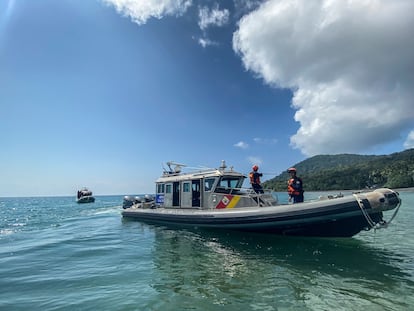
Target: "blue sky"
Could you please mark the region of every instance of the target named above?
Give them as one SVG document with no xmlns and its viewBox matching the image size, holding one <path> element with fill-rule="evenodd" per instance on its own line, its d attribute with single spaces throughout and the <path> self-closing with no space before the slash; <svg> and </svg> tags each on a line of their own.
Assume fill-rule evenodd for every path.
<svg viewBox="0 0 414 311">
<path fill-rule="evenodd" d="M 258 164 L 267 178 L 272 178 L 290 166 L 316 154 L 356 153 L 361 154 L 386 154 L 414 147 L 414 45 L 411 32 L 414 27 L 413 1 L 382 1 L 270 1 L 121 0 L 1 0 L 0 8 L 0 196 L 74 195 L 79 187 L 88 186 L 97 194 L 132 194 L 154 192 L 154 180 L 161 174 L 163 162 L 175 161 L 192 166 L 218 167 L 222 159 L 239 171 L 249 173 L 252 164 Z"/>
</svg>

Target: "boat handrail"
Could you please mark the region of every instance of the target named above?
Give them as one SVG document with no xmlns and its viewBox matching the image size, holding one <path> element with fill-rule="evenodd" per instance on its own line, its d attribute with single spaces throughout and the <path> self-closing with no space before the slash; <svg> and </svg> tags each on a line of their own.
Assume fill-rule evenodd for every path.
<svg viewBox="0 0 414 311">
<path fill-rule="evenodd" d="M 273 190 L 271 189 L 263 189 L 263 193 L 257 193 L 254 189 L 250 188 L 243 187 L 241 188 L 227 188 L 230 192 L 220 192 L 225 194 L 236 195 L 249 198 L 256 202 L 257 202 L 257 206 L 268 206 L 272 205 L 276 202 L 278 202 L 278 198 L 273 195 Z M 269 195 L 273 199 L 269 200 Z M 221 193 L 219 192 L 217 192 L 217 187 L 215 193 Z"/>
<path fill-rule="evenodd" d="M 223 187 L 217 186 L 214 192 L 219 193 L 224 193 L 233 195 L 237 194 L 238 195 L 245 195 L 257 197 L 262 195 L 265 194 L 270 194 L 274 191 L 271 189 L 263 189 L 263 193 L 258 193 L 252 188 L 242 187 L 238 188 L 230 187 Z"/>
<path fill-rule="evenodd" d="M 183 172 L 181 169 L 175 170 L 171 169 L 171 168 L 168 170 L 164 168 L 163 172 L 161 176 L 161 177 L 178 176 L 186 176 L 191 175 L 195 177 L 197 176 L 201 176 L 207 174 L 217 174 L 217 176 L 220 176 L 224 174 L 233 174 L 245 176 L 245 175 L 239 172 L 234 171 L 232 166 L 231 168 L 226 170 L 227 166 L 223 165 L 218 168 L 204 167 L 205 166 L 199 167 L 190 167 L 183 164 L 176 164 L 181 168 L 186 168 L 186 171 Z"/>
<path fill-rule="evenodd" d="M 183 172 L 164 171 L 161 177 L 180 176 L 198 176 L 208 174 L 218 174 L 220 173 L 218 169 L 211 168 L 207 168 L 205 169 L 196 169 L 191 171 Z"/>
</svg>

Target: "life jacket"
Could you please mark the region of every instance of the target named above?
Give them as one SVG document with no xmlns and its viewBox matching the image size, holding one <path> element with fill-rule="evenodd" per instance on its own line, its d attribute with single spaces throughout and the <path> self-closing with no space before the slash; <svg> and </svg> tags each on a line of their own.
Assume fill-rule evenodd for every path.
<svg viewBox="0 0 414 311">
<path fill-rule="evenodd" d="M 302 180 L 298 177 L 293 178 L 289 179 L 288 184 L 288 194 L 293 196 L 297 196 L 301 194 L 303 192 L 302 185 Z"/>
<path fill-rule="evenodd" d="M 262 175 L 256 172 L 250 172 L 249 176 L 250 178 L 250 183 L 252 184 L 256 184 L 260 185 L 261 181 L 260 180 L 260 175 Z"/>
</svg>

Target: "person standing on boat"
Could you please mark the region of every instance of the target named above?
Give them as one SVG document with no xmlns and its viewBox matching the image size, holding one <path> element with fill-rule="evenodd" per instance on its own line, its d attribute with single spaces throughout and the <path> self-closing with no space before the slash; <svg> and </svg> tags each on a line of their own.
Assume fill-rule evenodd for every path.
<svg viewBox="0 0 414 311">
<path fill-rule="evenodd" d="M 304 194 L 302 179 L 296 175 L 297 171 L 294 167 L 292 167 L 288 169 L 288 173 L 290 174 L 290 178 L 288 181 L 288 188 L 289 200 L 290 202 L 293 198 L 293 203 L 299 203 L 304 201 L 304 197 L 303 192 Z"/>
<path fill-rule="evenodd" d="M 252 172 L 249 173 L 250 181 L 251 184 L 253 189 L 256 193 L 264 193 L 263 189 L 261 185 L 260 177 L 264 176 L 263 175 L 263 174 L 258 172 L 259 167 L 256 165 L 255 164 L 252 168 Z"/>
</svg>

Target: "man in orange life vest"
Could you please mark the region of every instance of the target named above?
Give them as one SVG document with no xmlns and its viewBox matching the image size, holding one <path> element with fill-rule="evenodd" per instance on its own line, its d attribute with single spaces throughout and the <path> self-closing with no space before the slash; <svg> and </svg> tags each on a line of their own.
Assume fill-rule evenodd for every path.
<svg viewBox="0 0 414 311">
<path fill-rule="evenodd" d="M 290 174 L 290 178 L 288 181 L 288 187 L 289 200 L 290 202 L 293 198 L 293 203 L 299 203 L 304 201 L 303 190 L 303 184 L 302 179 L 296 176 L 296 169 L 292 167 L 288 169 L 288 173 Z"/>
<path fill-rule="evenodd" d="M 258 173 L 259 166 L 255 165 L 252 168 L 253 171 L 249 173 L 250 181 L 251 184 L 253 189 L 256 193 L 264 193 L 263 189 L 261 185 L 260 179 L 263 175 L 262 173 Z"/>
</svg>

